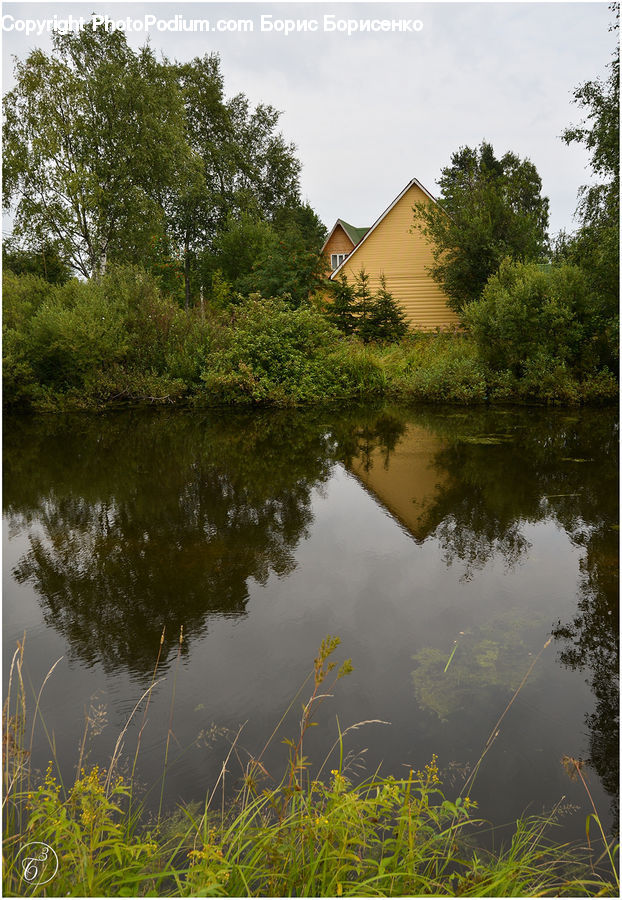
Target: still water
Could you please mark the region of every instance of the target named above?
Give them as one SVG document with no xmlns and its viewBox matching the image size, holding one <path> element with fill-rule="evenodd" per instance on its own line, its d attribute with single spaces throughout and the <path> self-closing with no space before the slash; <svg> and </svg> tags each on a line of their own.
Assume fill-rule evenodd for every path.
<svg viewBox="0 0 622 900">
<path fill-rule="evenodd" d="M 319 766 L 341 730 L 367 720 L 383 720 L 349 731 L 344 742 L 352 779 L 380 771 L 400 775 L 438 755 L 447 794 L 456 796 L 511 697 L 534 662 L 532 671 L 508 712 L 471 788 L 482 815 L 496 825 L 561 804 L 562 837 L 581 837 L 588 808 L 582 787 L 568 780 L 560 761 L 565 754 L 590 761 L 585 770 L 600 815 L 615 828 L 618 799 L 618 475 L 616 411 L 471 410 L 369 407 L 298 412 L 127 411 L 97 416 L 11 417 L 5 420 L 4 531 L 4 673 L 17 642 L 26 631 L 25 662 L 35 692 L 52 664 L 62 657 L 44 691 L 41 710 L 66 777 L 76 765 L 87 715 L 92 721 L 87 761 L 105 764 L 128 717 L 152 679 L 163 628 L 165 637 L 141 743 L 138 772 L 149 804 L 158 805 L 169 724 L 169 765 L 163 791 L 168 805 L 200 799 L 214 786 L 234 735 L 243 727 L 227 768 L 226 790 L 233 790 L 249 757 L 258 755 L 307 675 L 323 636 L 338 635 L 355 668 L 318 710 L 304 752 Z M 292 707 L 262 759 L 269 777 L 279 778 L 287 750 L 280 739 L 294 734 L 307 687 Z M 143 722 L 144 702 L 127 731 L 123 758 L 129 767 Z M 32 765 L 43 769 L 51 755 L 47 737 L 37 729 Z"/>
</svg>

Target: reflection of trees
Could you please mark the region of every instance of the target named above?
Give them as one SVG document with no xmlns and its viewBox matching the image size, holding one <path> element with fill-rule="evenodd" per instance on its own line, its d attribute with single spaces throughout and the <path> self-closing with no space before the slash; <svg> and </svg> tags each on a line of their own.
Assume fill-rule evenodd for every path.
<svg viewBox="0 0 622 900">
<path fill-rule="evenodd" d="M 295 567 L 293 552 L 311 521 L 310 496 L 313 485 L 327 476 L 329 469 L 328 437 L 320 427 L 293 428 L 291 420 L 275 417 L 204 419 L 179 414 L 166 416 L 128 415 L 66 421 L 51 429 L 47 422 L 33 421 L 18 423 L 5 443 L 5 504 L 14 523 L 38 522 L 30 535 L 30 548 L 15 569 L 16 580 L 33 584 L 44 604 L 45 620 L 66 635 L 73 653 L 90 664 L 99 659 L 110 669 L 122 664 L 138 674 L 151 671 L 163 624 L 167 627 L 166 651 L 176 640 L 182 624 L 188 640 L 203 630 L 208 615 L 240 616 L 245 612 L 250 577 L 263 584 L 271 573 L 285 575 Z M 24 469 L 21 452 L 27 446 L 28 466 Z"/>
<path fill-rule="evenodd" d="M 570 623 L 557 625 L 552 634 L 565 645 L 559 657 L 565 666 L 589 671 L 589 681 L 596 700 L 595 710 L 586 720 L 590 733 L 590 761 L 613 800 L 615 822 L 619 803 L 619 614 L 618 591 L 618 432 L 615 412 L 583 411 L 572 416 L 562 413 L 530 410 L 522 413 L 513 410 L 506 426 L 498 411 L 453 416 L 445 423 L 437 416 L 436 430 L 446 438 L 446 447 L 436 455 L 435 464 L 451 475 L 432 508 L 428 510 L 427 528 L 440 540 L 448 560 L 459 559 L 466 563 L 467 576 L 495 554 L 501 554 L 508 564 L 515 563 L 529 546 L 522 532 L 524 525 L 552 518 L 584 552 L 581 567 L 577 614 Z"/>
<path fill-rule="evenodd" d="M 373 410 L 363 408 L 357 411 L 355 419 L 351 416 L 339 423 L 338 431 L 339 439 L 337 445 L 340 460 L 347 466 L 351 465 L 354 459 L 360 460 L 366 472 L 372 467 L 374 451 L 379 450 L 385 467 L 389 466 L 390 458 L 406 429 L 406 423 L 402 413 L 388 409 Z"/>
<path fill-rule="evenodd" d="M 151 673 L 162 629 L 166 625 L 165 659 L 184 625 L 185 645 L 204 630 L 209 616 L 244 616 L 251 578 L 263 585 L 271 574 L 283 577 L 295 568 L 295 549 L 312 520 L 311 490 L 326 479 L 337 456 L 358 453 L 365 441 L 390 451 L 400 432 L 395 419 L 369 409 L 337 416 L 318 410 L 305 415 L 285 411 L 249 414 L 225 413 L 120 413 L 99 417 L 13 418 L 5 432 L 5 508 L 12 530 L 29 530 L 30 547 L 13 572 L 16 581 L 32 583 L 42 602 L 45 620 L 67 637 L 71 653 L 90 665 L 98 661 L 111 670 L 122 664 L 139 677 Z"/>
<path fill-rule="evenodd" d="M 592 762 L 612 794 L 617 786 L 617 595 L 614 583 L 617 566 L 617 457 L 617 437 L 613 412 L 581 411 L 571 415 L 543 410 L 407 411 L 389 406 L 358 409 L 260 413 L 123 413 L 99 417 L 12 419 L 5 427 L 4 502 L 11 526 L 29 532 L 30 547 L 15 569 L 15 578 L 32 584 L 40 596 L 46 620 L 66 636 L 72 653 L 90 665 L 99 660 L 109 669 L 122 665 L 141 677 L 152 670 L 162 626 L 167 625 L 167 651 L 174 645 L 182 623 L 189 642 L 204 630 L 209 616 L 240 616 L 246 612 L 249 578 L 264 583 L 270 574 L 284 575 L 293 570 L 295 549 L 310 525 L 312 489 L 326 480 L 334 463 L 391 466 L 391 456 L 411 423 L 439 438 L 429 462 L 437 470 L 439 487 L 423 511 L 421 533 L 439 540 L 448 561 L 463 560 L 467 576 L 497 554 L 513 565 L 528 548 L 524 525 L 548 519 L 559 525 L 584 552 L 582 586 L 577 617 L 554 633 L 568 643 L 561 656 L 565 664 L 589 670 L 597 708 L 589 720 Z"/>
<path fill-rule="evenodd" d="M 617 434 L 613 415 L 585 412 L 573 417 L 545 411 L 526 410 L 507 413 L 480 411 L 454 415 L 444 423 L 439 417 L 435 430 L 445 438 L 445 447 L 435 455 L 435 465 L 449 476 L 434 504 L 427 510 L 426 529 L 439 540 L 448 562 L 458 559 L 466 564 L 466 578 L 497 554 L 511 567 L 530 547 L 524 533 L 525 524 L 552 519 L 565 529 L 573 541 L 581 544 L 583 532 L 602 522 L 605 517 L 609 523 L 617 520 L 617 512 L 602 509 L 603 491 L 614 491 L 617 499 Z"/>
<path fill-rule="evenodd" d="M 569 668 L 589 671 L 589 682 L 596 701 L 594 712 L 586 717 L 590 735 L 589 761 L 599 775 L 606 790 L 612 798 L 612 813 L 614 822 L 618 822 L 619 792 L 619 613 L 618 590 L 618 533 L 609 526 L 604 525 L 587 537 L 587 551 L 582 566 L 581 590 L 577 613 L 571 622 L 563 625 L 560 621 L 553 632 L 555 638 L 564 642 L 560 657 L 561 662 Z"/>
</svg>

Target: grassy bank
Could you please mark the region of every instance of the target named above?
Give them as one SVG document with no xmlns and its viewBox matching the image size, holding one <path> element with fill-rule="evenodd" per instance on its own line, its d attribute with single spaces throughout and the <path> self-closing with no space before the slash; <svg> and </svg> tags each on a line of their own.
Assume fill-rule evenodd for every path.
<svg viewBox="0 0 622 900">
<path fill-rule="evenodd" d="M 469 797 L 479 762 L 453 800 L 443 794 L 435 756 L 421 771 L 410 769 L 404 778 L 374 776 L 353 785 L 344 762 L 343 740 L 347 732 L 340 733 L 325 760 L 313 770 L 304 753 L 305 735 L 322 700 L 351 668 L 347 659 L 338 671 L 333 661 L 339 640 L 327 637 L 320 648 L 313 670 L 297 696 L 311 683 L 297 734 L 289 744 L 289 761 L 281 781 L 275 785 L 267 776 L 261 756 L 250 758 L 236 782 L 233 798 L 225 804 L 223 780 L 237 748 L 235 738 L 219 779 L 202 804 L 151 817 L 141 813 L 133 781 L 118 775 L 124 728 L 107 769 L 83 768 L 79 759 L 73 782 L 64 784 L 52 762 L 44 776 L 37 777 L 28 764 L 45 681 L 36 696 L 32 714 L 24 686 L 23 647 L 14 655 L 4 712 L 4 893 L 12 896 L 619 896 L 613 848 L 606 843 L 597 815 L 592 816 L 592 853 L 551 840 L 556 814 L 519 820 L 509 843 L 492 853 L 477 846 L 484 823 L 476 817 L 476 803 Z M 39 857 L 40 879 L 53 875 L 48 883 L 37 886 L 34 869 L 25 869 L 23 846 L 33 841 L 46 843 L 58 856 L 58 870 Z M 593 864 L 604 859 L 608 866 L 604 875 Z M 129 767 L 134 773 L 141 738 Z M 29 886 L 22 877 L 26 872 L 34 879 Z M 88 735 L 88 724 L 80 752 L 81 758 Z"/>
<path fill-rule="evenodd" d="M 618 381 L 608 369 L 587 368 L 578 372 L 555 357 L 543 355 L 519 368 L 494 368 L 468 334 L 410 334 L 397 344 L 365 344 L 353 337 L 345 338 L 313 305 L 293 309 L 283 302 L 256 298 L 229 304 L 224 308 L 195 308 L 186 313 L 161 291 L 155 279 L 138 270 L 114 270 L 99 281 L 81 282 L 74 280 L 56 287 L 35 276 L 4 273 L 3 365 L 5 406 L 39 410 L 98 409 L 121 404 L 248 405 L 290 405 L 386 396 L 394 400 L 470 404 L 492 402 L 527 402 L 573 404 L 610 402 L 617 397 Z"/>
</svg>

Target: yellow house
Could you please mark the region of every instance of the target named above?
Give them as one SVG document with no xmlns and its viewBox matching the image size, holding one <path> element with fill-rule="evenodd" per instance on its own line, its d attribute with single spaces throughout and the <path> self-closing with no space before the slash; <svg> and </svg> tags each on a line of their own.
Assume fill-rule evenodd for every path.
<svg viewBox="0 0 622 900">
<path fill-rule="evenodd" d="M 322 250 L 329 258 L 332 271 L 330 277 L 331 281 L 344 274 L 351 284 L 362 269 L 370 276 L 369 285 L 374 292 L 379 286 L 380 275 L 384 274 L 388 289 L 405 313 L 410 327 L 419 330 L 430 330 L 458 325 L 458 317 L 449 307 L 446 295 L 427 270 L 434 260 L 429 242 L 414 225 L 413 206 L 420 202 L 437 202 L 417 179 L 412 179 L 369 229 L 357 229 L 338 219 Z"/>
<path fill-rule="evenodd" d="M 358 228 L 347 223 L 341 219 L 337 219 L 336 223 L 327 238 L 322 248 L 322 252 L 330 263 L 331 270 L 335 270 L 351 252 L 354 248 L 362 239 L 369 230 L 367 227 Z"/>
</svg>

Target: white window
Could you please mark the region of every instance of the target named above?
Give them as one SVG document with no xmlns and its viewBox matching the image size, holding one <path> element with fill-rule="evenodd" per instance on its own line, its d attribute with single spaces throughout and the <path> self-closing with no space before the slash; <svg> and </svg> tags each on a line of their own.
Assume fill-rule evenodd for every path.
<svg viewBox="0 0 622 900">
<path fill-rule="evenodd" d="M 337 253 L 335 254 L 331 254 L 331 266 L 334 271 L 344 260 L 345 260 L 349 253 Z"/>
</svg>

